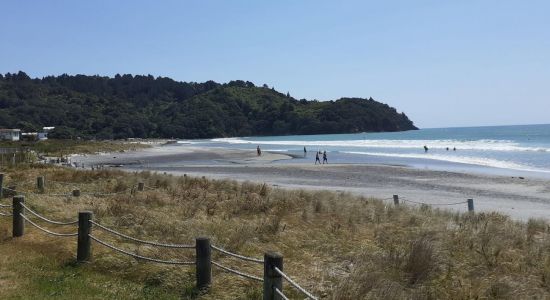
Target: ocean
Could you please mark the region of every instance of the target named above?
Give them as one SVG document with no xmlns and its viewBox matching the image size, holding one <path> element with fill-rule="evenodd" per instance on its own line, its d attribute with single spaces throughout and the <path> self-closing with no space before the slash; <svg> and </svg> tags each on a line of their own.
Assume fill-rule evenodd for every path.
<svg viewBox="0 0 550 300">
<path fill-rule="evenodd" d="M 315 151 L 327 151 L 329 163 L 367 163 L 410 166 L 411 167 L 438 170 L 473 172 L 517 176 L 533 176 L 550 178 L 550 124 L 544 125 L 526 125 L 422 129 L 413 131 L 397 132 L 316 135 L 271 136 L 179 141 L 183 144 L 196 144 L 197 146 L 248 149 L 255 152 L 256 146 L 260 146 L 262 150 L 287 153 L 296 158 L 292 160 L 279 163 L 295 163 L 314 162 Z M 304 146 L 308 152 L 304 158 Z M 424 146 L 429 150 L 425 151 Z"/>
</svg>

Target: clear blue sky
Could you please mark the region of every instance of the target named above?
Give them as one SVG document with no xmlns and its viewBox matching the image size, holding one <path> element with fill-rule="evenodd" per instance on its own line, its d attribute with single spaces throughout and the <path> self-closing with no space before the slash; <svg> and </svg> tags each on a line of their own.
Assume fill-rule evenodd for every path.
<svg viewBox="0 0 550 300">
<path fill-rule="evenodd" d="M 63 74 L 96 74 L 112 76 L 117 73 L 146 74 L 169 77 L 182 81 L 205 81 L 210 79 L 221 82 L 237 79 L 249 80 L 259 85 L 266 83 L 297 98 L 328 100 L 345 96 L 370 97 L 389 104 L 406 113 L 419 127 L 438 127 L 513 124 L 550 123 L 550 1 L 463 0 L 459 1 L 306 1 L 285 0 L 269 1 L 212 1 L 208 0 L 150 1 L 14 1 L 0 0 L 0 73 L 23 70 L 33 77 Z"/>
</svg>

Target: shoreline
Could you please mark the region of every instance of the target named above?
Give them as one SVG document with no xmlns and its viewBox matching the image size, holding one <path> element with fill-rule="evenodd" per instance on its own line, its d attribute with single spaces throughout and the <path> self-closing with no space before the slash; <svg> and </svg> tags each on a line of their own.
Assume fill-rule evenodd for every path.
<svg viewBox="0 0 550 300">
<path fill-rule="evenodd" d="M 276 187 L 292 189 L 325 190 L 348 192 L 359 195 L 386 199 L 397 193 L 401 199 L 435 204 L 434 208 L 443 208 L 463 212 L 468 210 L 466 204 L 447 206 L 441 204 L 461 202 L 473 197 L 476 211 L 495 211 L 508 215 L 513 219 L 526 221 L 530 218 L 540 218 L 548 220 L 550 213 L 550 181 L 544 179 L 477 174 L 447 171 L 427 170 L 404 166 L 369 164 L 331 164 L 316 166 L 311 163 L 290 162 L 292 157 L 280 153 L 266 152 L 259 157 L 252 151 L 218 148 L 207 148 L 192 146 L 169 147 L 155 146 L 155 147 L 129 152 L 82 156 L 75 156 L 74 160 L 87 165 L 95 164 L 116 165 L 127 171 L 141 171 L 164 172 L 176 175 L 204 176 L 215 179 L 225 179 L 269 184 Z"/>
</svg>

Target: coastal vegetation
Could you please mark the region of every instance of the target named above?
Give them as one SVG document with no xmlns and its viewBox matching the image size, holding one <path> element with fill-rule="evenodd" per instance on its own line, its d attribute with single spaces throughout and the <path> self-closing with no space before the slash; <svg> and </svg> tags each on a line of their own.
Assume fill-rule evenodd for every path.
<svg viewBox="0 0 550 300">
<path fill-rule="evenodd" d="M 18 148 L 31 150 L 33 154 L 56 157 L 62 157 L 71 154 L 92 154 L 104 152 L 117 152 L 132 151 L 149 147 L 153 141 L 139 141 L 131 142 L 127 141 L 105 140 L 76 140 L 54 139 L 47 139 L 49 140 L 37 141 L 0 141 L 0 148 Z"/>
<path fill-rule="evenodd" d="M 266 250 L 277 250 L 285 256 L 285 272 L 322 299 L 542 299 L 550 297 L 550 231 L 546 221 L 532 219 L 527 222 L 518 222 L 498 213 L 458 213 L 435 209 L 428 206 L 395 205 L 390 201 L 354 196 L 344 192 L 286 190 L 259 184 L 166 175 L 147 172 L 130 173 L 105 170 L 78 170 L 40 165 L 20 166 L 3 171 L 5 185 L 16 185 L 18 190 L 30 192 L 25 200 L 28 206 L 54 220 L 72 220 L 80 210 L 92 210 L 96 221 L 135 237 L 173 243 L 192 243 L 196 236 L 209 236 L 213 243 L 234 252 L 253 257 L 261 257 Z M 97 244 L 93 244 L 93 262 L 83 265 L 74 265 L 75 241 L 71 238 L 56 238 L 48 236 L 29 226 L 23 238 L 10 238 L 11 219 L 0 216 L 0 254 L 0 291 L 3 299 L 40 298 L 72 299 L 78 297 L 117 299 L 123 294 L 129 299 L 146 298 L 221 299 L 261 299 L 261 284 L 214 269 L 212 288 L 207 294 L 199 294 L 194 288 L 195 281 L 193 266 L 168 267 L 140 261 L 118 254 Z M 128 251 L 160 258 L 192 259 L 193 251 L 157 251 L 153 248 L 121 240 L 109 240 Z M 84 191 L 122 192 L 132 188 L 138 182 L 144 182 L 148 188 L 144 192 L 99 196 L 84 194 L 79 198 L 50 195 L 69 192 L 74 187 Z M 261 267 L 216 255 L 213 260 L 261 277 Z M 35 188 L 35 178 L 42 175 L 46 177 L 46 191 L 40 195 Z M 284 289 L 292 300 L 299 297 L 288 284 Z"/>
<path fill-rule="evenodd" d="M 210 81 L 202 83 L 175 81 L 169 78 L 148 76 L 117 75 L 113 78 L 98 76 L 75 75 L 48 76 L 41 79 L 32 79 L 22 71 L 12 74 L 0 75 L 0 127 L 21 129 L 25 132 L 35 132 L 46 126 L 56 126 L 50 134 L 51 138 L 69 139 L 78 137 L 88 139 L 157 138 L 201 138 L 266 135 L 349 133 L 410 130 L 417 129 L 404 113 L 398 113 L 396 109 L 372 99 L 342 98 L 335 101 L 315 101 L 299 100 L 265 85 L 257 86 L 250 82 L 238 80 L 223 84 Z"/>
</svg>

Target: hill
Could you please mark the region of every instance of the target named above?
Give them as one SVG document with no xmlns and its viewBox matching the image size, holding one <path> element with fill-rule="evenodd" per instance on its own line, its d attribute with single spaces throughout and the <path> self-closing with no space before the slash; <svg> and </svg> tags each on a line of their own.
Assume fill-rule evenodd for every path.
<svg viewBox="0 0 550 300">
<path fill-rule="evenodd" d="M 295 99 L 266 86 L 259 87 L 250 82 L 238 80 L 224 84 L 208 81 L 203 83 L 179 82 L 163 77 L 123 75 L 117 75 L 113 78 L 97 76 L 75 75 L 48 76 L 41 79 L 32 79 L 22 71 L 15 74 L 0 75 L 0 127 L 15 128 L 32 131 L 45 126 L 57 126 L 52 136 L 60 138 L 80 137 L 101 139 L 138 138 L 200 138 L 267 135 L 312 134 L 396 131 L 417 129 L 404 113 L 398 113 L 396 109 L 372 99 L 348 98 L 322 102 Z"/>
</svg>

